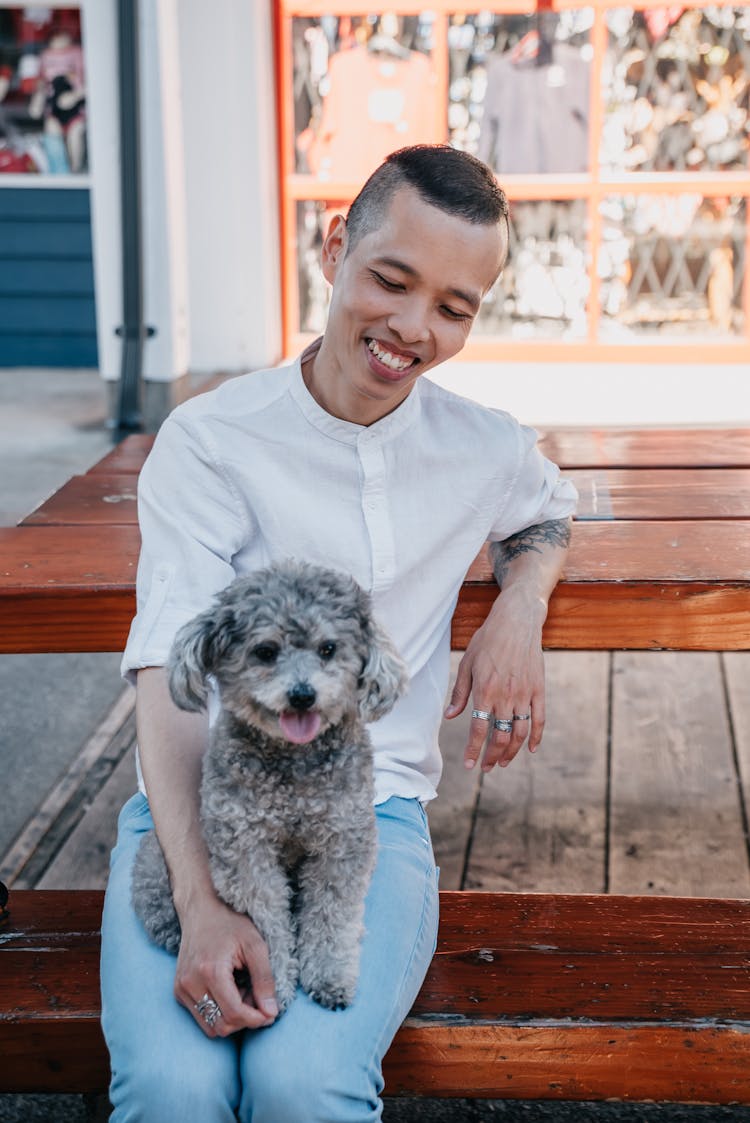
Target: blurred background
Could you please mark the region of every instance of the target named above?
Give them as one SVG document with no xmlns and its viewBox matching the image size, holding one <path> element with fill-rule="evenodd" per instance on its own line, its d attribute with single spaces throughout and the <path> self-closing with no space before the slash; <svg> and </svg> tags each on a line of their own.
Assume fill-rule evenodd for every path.
<svg viewBox="0 0 750 1123">
<path fill-rule="evenodd" d="M 416 142 L 445 142 L 478 155 L 495 170 L 511 201 L 511 252 L 502 278 L 484 303 L 469 346 L 440 379 L 531 420 L 613 423 L 726 422 L 750 412 L 742 371 L 750 341 L 748 108 L 750 95 L 750 6 L 692 0 L 677 6 L 643 0 L 629 7 L 607 0 L 502 0 L 493 4 L 435 0 L 428 6 L 266 0 L 139 0 L 84 0 L 43 6 L 0 3 L 0 363 L 6 367 L 95 367 L 104 381 L 110 417 L 118 419 L 124 377 L 151 427 L 186 393 L 189 377 L 267 366 L 295 353 L 324 326 L 328 293 L 317 264 L 329 216 L 346 208 L 368 173 L 393 149 Z"/>
</svg>

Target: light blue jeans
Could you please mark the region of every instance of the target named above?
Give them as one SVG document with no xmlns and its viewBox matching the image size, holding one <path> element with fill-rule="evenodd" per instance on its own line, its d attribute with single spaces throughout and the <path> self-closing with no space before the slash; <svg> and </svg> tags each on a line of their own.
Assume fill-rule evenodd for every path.
<svg viewBox="0 0 750 1123">
<path fill-rule="evenodd" d="M 379 836 L 378 860 L 367 898 L 359 988 L 354 1004 L 344 1011 L 325 1011 L 300 990 L 294 1002 L 272 1026 L 223 1038 L 207 1038 L 172 994 L 176 959 L 149 941 L 130 904 L 130 878 L 133 859 L 142 834 L 153 826 L 146 798 L 137 794 L 122 809 L 105 903 L 102 936 L 102 1024 L 112 1060 L 112 1123 L 182 1123 L 186 1120 L 215 1123 L 239 1119 L 243 1123 L 360 1123 L 381 1119 L 382 1057 L 417 995 L 435 948 L 438 917 L 437 876 L 424 809 L 418 801 L 394 797 L 376 808 Z"/>
</svg>

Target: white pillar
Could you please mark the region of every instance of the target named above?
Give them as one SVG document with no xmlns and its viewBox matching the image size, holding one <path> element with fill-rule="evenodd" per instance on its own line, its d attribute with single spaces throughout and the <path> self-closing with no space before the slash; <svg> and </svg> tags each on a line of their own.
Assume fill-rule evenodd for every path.
<svg viewBox="0 0 750 1123">
<path fill-rule="evenodd" d="M 215 0 L 209 7 L 204 0 L 181 0 L 179 25 L 185 153 L 190 301 L 191 366 L 195 372 L 238 371 L 271 365 L 281 357 L 281 333 L 277 150 L 271 0 Z"/>
</svg>

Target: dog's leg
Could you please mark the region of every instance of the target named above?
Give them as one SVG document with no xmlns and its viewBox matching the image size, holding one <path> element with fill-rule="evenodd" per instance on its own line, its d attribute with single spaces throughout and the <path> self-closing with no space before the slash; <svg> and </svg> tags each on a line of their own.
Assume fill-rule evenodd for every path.
<svg viewBox="0 0 750 1123">
<path fill-rule="evenodd" d="M 286 873 L 272 848 L 263 846 L 254 838 L 252 847 L 244 849 L 245 859 L 239 867 L 236 861 L 236 855 L 232 855 L 232 866 L 226 865 L 215 857 L 212 861 L 211 871 L 217 894 L 237 912 L 247 914 L 256 926 L 267 945 L 276 988 L 276 997 L 281 1012 L 286 1008 L 295 996 L 299 975 L 299 967 L 295 950 L 295 938 L 291 912 L 291 891 Z"/>
<path fill-rule="evenodd" d="M 154 830 L 144 836 L 136 856 L 132 874 L 131 893 L 134 909 L 151 939 L 171 953 L 176 954 L 180 946 L 181 929 L 173 901 L 166 863 Z"/>
<path fill-rule="evenodd" d="M 363 932 L 364 901 L 375 862 L 376 844 L 375 822 L 368 819 L 345 833 L 331 835 L 325 852 L 308 857 L 302 865 L 299 876 L 298 947 L 301 986 L 317 1002 L 330 1010 L 348 1007 L 354 999 L 359 971 L 360 945 Z"/>
</svg>

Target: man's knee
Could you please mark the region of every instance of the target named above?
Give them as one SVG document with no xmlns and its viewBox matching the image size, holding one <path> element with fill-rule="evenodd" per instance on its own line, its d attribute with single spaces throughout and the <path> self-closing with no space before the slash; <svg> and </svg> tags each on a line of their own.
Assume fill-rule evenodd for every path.
<svg viewBox="0 0 750 1123">
<path fill-rule="evenodd" d="M 167 1051 L 155 1050 L 152 1057 L 144 1059 L 124 1071 L 114 1073 L 110 1090 L 113 1112 L 109 1123 L 182 1123 L 186 1120 L 210 1120 L 217 1123 L 234 1123 L 239 1090 L 236 1057 L 233 1066 L 230 1057 L 220 1055 L 221 1044 L 212 1058 L 210 1051 L 200 1064 L 181 1063 L 170 1066 Z"/>
<path fill-rule="evenodd" d="M 325 1066 L 304 1063 L 304 1058 L 289 1056 L 287 1068 L 281 1071 L 263 1070 L 247 1075 L 239 1117 L 242 1123 L 251 1120 L 255 1123 L 373 1123 L 381 1118 L 380 1092 L 382 1085 L 378 1068 L 367 1071 L 352 1063 L 351 1057 L 328 1057 Z"/>
</svg>

